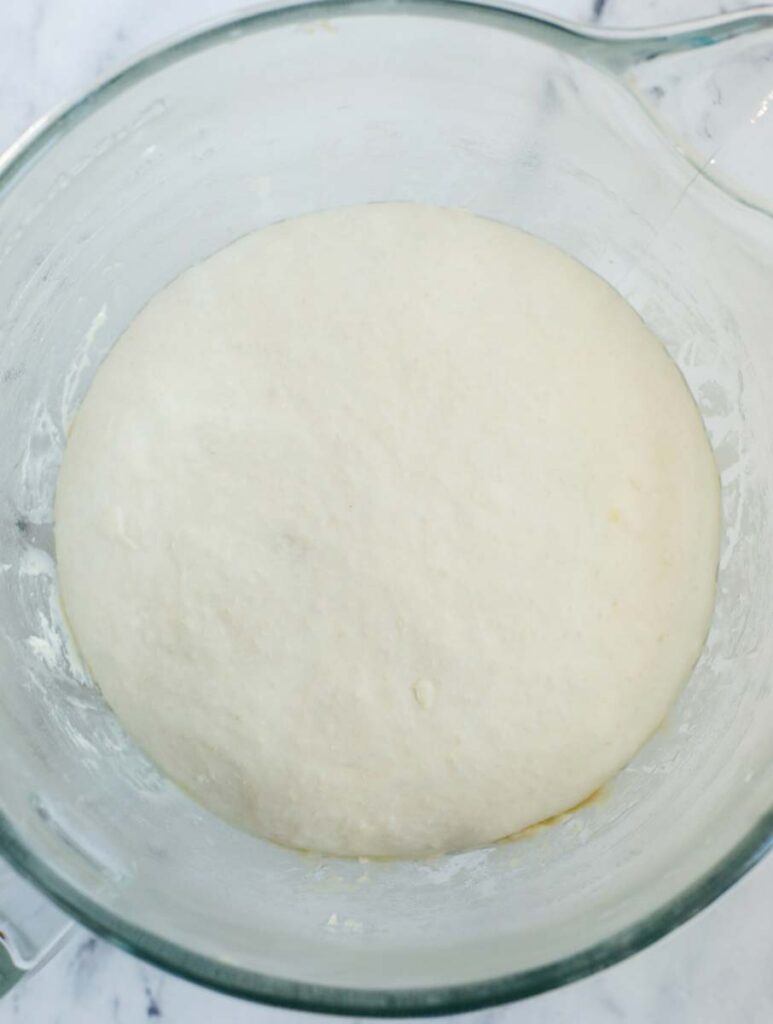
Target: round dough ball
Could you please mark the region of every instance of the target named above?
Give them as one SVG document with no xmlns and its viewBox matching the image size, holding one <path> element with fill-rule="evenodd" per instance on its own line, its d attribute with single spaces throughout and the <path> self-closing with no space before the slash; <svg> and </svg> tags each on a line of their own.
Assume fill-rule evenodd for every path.
<svg viewBox="0 0 773 1024">
<path fill-rule="evenodd" d="M 83 657 L 117 715 L 146 751 L 185 789 L 234 823 L 288 845 L 347 855 L 415 855 L 488 843 L 577 804 L 620 769 L 662 721 L 700 652 L 713 606 L 719 530 L 719 483 L 713 458 L 695 403 L 661 343 L 612 289 L 574 260 L 531 236 L 465 212 L 406 204 L 379 204 L 313 214 L 262 229 L 185 272 L 146 306 L 100 368 L 73 426 L 57 489 L 56 534 L 62 598 Z"/>
</svg>

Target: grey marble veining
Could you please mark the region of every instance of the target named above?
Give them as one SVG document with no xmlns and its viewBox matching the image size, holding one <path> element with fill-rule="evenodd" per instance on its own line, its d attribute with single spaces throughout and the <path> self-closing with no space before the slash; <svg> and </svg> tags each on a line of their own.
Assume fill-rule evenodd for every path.
<svg viewBox="0 0 773 1024">
<path fill-rule="evenodd" d="M 519 1004 L 468 1016 L 476 1024 L 595 1024 L 770 1024 L 773 1020 L 773 856 L 701 915 L 647 950 L 602 973 L 568 987 Z M 77 95 L 99 77 L 164 38 L 246 6 L 231 0 L 11 0 L 0 6 L 0 149 L 9 143 L 44 112 Z M 160 972 L 79 929 L 73 941 L 38 974 L 29 977 L 0 1004 L 0 1024 L 134 1024 L 145 1021 L 175 1024 L 252 1024 L 311 1019 L 306 1015 L 255 1006 L 213 993 Z M 736 0 L 530 0 L 533 6 L 569 17 L 613 26 L 652 25 L 749 6 Z"/>
</svg>

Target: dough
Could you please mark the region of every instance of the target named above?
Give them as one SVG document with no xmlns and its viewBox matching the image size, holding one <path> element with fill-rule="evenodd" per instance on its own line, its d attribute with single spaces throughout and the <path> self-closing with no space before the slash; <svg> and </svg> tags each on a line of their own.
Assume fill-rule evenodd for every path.
<svg viewBox="0 0 773 1024">
<path fill-rule="evenodd" d="M 621 768 L 661 723 L 698 657 L 711 618 L 718 556 L 720 484 L 697 408 L 667 351 L 614 291 L 577 262 L 532 236 L 464 212 L 407 204 L 379 204 L 324 212 L 273 225 L 238 241 L 180 276 L 145 307 L 103 363 L 75 421 L 62 466 L 56 505 L 56 539 L 63 604 L 85 660 L 119 719 L 163 769 L 205 805 L 248 830 L 292 846 L 348 855 L 414 855 L 486 844 L 579 803 Z"/>
</svg>

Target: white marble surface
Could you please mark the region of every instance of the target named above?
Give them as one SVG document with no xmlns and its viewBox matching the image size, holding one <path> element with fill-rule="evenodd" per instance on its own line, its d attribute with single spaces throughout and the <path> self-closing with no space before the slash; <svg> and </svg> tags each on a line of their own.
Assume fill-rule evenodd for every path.
<svg viewBox="0 0 773 1024">
<path fill-rule="evenodd" d="M 590 979 L 519 1004 L 469 1016 L 477 1024 L 610 1024 L 621 1021 L 630 1024 L 766 1024 L 773 1021 L 773 856 L 704 913 L 646 951 Z M 238 9 L 234 0 L 8 0 L 0 6 L 0 148 L 7 144 L 46 110 L 73 96 L 116 65 L 167 36 Z M 308 1016 L 255 1006 L 209 992 L 158 971 L 80 930 L 74 941 L 39 973 L 29 977 L 0 1003 L 0 1024 L 130 1024 L 144 1020 L 186 1024 L 215 1020 L 220 1024 L 270 1024 Z M 735 0 L 543 0 L 532 0 L 533 6 L 585 20 L 598 19 L 609 25 L 655 24 L 749 6 Z"/>
</svg>

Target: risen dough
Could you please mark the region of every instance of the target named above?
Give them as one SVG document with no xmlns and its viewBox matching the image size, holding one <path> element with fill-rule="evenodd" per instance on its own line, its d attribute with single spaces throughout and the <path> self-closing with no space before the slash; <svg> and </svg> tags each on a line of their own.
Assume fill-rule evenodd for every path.
<svg viewBox="0 0 773 1024">
<path fill-rule="evenodd" d="M 710 446 L 685 383 L 662 346 L 618 295 L 580 264 L 534 237 L 460 211 L 388 203 L 337 210 L 281 223 L 242 239 L 179 277 L 146 306 L 102 365 L 74 423 L 59 481 L 55 512 L 62 602 L 84 656 L 111 706 L 148 753 L 201 802 L 246 828 L 293 846 L 350 854 L 407 855 L 487 843 L 578 803 L 625 764 L 662 720 L 700 652 L 711 614 L 718 553 L 719 488 Z"/>
</svg>

